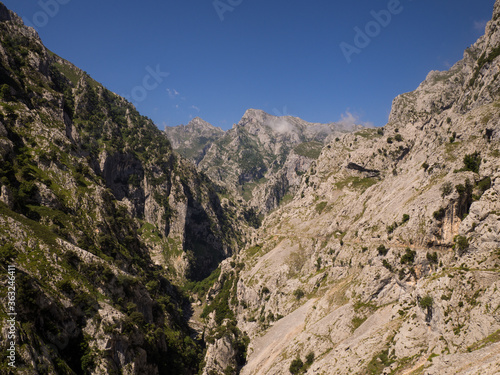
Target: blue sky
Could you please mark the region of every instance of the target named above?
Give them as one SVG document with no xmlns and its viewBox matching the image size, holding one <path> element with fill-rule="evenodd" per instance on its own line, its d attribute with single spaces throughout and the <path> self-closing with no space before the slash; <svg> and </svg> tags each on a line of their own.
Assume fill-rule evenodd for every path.
<svg viewBox="0 0 500 375">
<path fill-rule="evenodd" d="M 344 117 L 381 126 L 386 123 L 393 98 L 401 93 L 414 90 L 430 70 L 444 70 L 462 58 L 463 51 L 484 33 L 485 22 L 491 18 L 494 0 L 314 0 L 215 0 L 134 1 L 124 0 L 45 0 L 37 1 L 3 0 L 4 4 L 35 26 L 47 47 L 84 70 L 111 90 L 134 102 L 141 113 L 153 119 L 159 128 L 187 123 L 193 117 L 198 116 L 215 125 L 227 129 L 237 122 L 248 108 L 258 108 L 275 115 L 284 114 L 294 115 L 312 122 L 334 122 Z M 341 48 L 341 42 L 358 49 L 347 58 Z M 356 29 L 371 35 L 355 44 Z M 381 15 L 380 21 L 375 21 L 372 10 Z"/>
</svg>

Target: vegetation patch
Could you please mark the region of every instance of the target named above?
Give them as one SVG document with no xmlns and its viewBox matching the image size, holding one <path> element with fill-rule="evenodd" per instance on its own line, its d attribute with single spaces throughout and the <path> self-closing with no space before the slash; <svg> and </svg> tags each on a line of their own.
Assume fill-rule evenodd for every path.
<svg viewBox="0 0 500 375">
<path fill-rule="evenodd" d="M 469 352 L 481 349 L 491 344 L 495 343 L 500 342 L 500 329 L 492 334 L 472 345 L 467 348 L 467 352 L 468 350 Z"/>
<path fill-rule="evenodd" d="M 305 374 L 314 361 L 315 357 L 315 356 L 314 352 L 310 352 L 306 355 L 305 362 L 303 362 L 301 358 L 298 356 L 294 359 L 290 365 L 289 370 L 292 375 Z"/>
<path fill-rule="evenodd" d="M 223 286 L 221 290 L 210 304 L 206 305 L 201 315 L 201 318 L 207 318 L 211 312 L 215 311 L 215 320 L 218 325 L 221 325 L 224 320 L 227 319 L 234 320 L 234 314 L 232 310 L 229 305 L 231 298 L 231 292 L 236 286 L 237 281 L 234 275 L 228 276 L 224 275 L 223 279 L 221 281 Z"/>
<path fill-rule="evenodd" d="M 315 208 L 316 212 L 318 215 L 322 213 L 326 207 L 327 206 L 327 202 L 325 201 L 318 203 Z"/>
<path fill-rule="evenodd" d="M 479 151 L 474 153 L 465 155 L 463 160 L 464 166 L 464 167 L 458 170 L 455 170 L 456 174 L 458 172 L 467 171 L 471 171 L 475 173 L 479 173 L 479 169 L 482 161 Z"/>
<path fill-rule="evenodd" d="M 338 188 L 337 189 L 341 190 L 347 187 L 355 190 L 359 190 L 364 191 L 375 184 L 379 181 L 375 178 L 370 177 L 366 178 L 354 177 L 350 177 L 346 179 L 338 182 L 334 185 Z"/>
<path fill-rule="evenodd" d="M 389 349 L 386 349 L 381 352 L 375 355 L 372 359 L 368 364 L 366 369 L 369 375 L 378 375 L 382 373 L 385 368 L 389 366 L 395 362 L 395 360 L 389 357 Z"/>
<path fill-rule="evenodd" d="M 298 155 L 306 157 L 312 159 L 316 159 L 320 156 L 323 145 L 322 143 L 314 141 L 310 141 L 312 142 L 305 142 L 300 144 L 294 148 L 295 153 Z"/>
<path fill-rule="evenodd" d="M 353 332 L 363 324 L 367 319 L 367 317 L 360 317 L 354 316 L 356 317 L 353 317 L 351 322 L 352 326 L 352 328 Z"/>
<path fill-rule="evenodd" d="M 189 281 L 183 285 L 183 290 L 190 294 L 195 293 L 199 298 L 203 298 L 206 295 L 208 291 L 218 280 L 221 273 L 221 269 L 217 267 L 206 279 L 199 281 Z"/>
</svg>

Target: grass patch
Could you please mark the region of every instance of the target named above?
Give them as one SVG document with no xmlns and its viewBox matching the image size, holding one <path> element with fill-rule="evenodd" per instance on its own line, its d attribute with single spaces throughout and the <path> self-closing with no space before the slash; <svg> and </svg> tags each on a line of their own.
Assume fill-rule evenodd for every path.
<svg viewBox="0 0 500 375">
<path fill-rule="evenodd" d="M 363 324 L 367 319 L 366 317 L 353 317 L 351 322 L 352 326 L 353 332 Z"/>
<path fill-rule="evenodd" d="M 262 244 L 258 244 L 256 245 L 251 247 L 247 250 L 247 254 L 251 257 L 252 257 L 258 254 L 262 248 L 263 247 Z"/>
<path fill-rule="evenodd" d="M 315 208 L 316 212 L 318 215 L 322 213 L 326 207 L 327 206 L 327 202 L 325 201 L 318 203 Z"/>
<path fill-rule="evenodd" d="M 365 129 L 354 133 L 355 136 L 359 136 L 366 139 L 372 139 L 381 137 L 383 135 L 383 131 L 379 132 L 380 131 L 377 131 L 382 129 L 378 129 L 372 128 L 374 129 Z"/>
<path fill-rule="evenodd" d="M 81 77 L 81 75 L 74 69 L 73 69 L 68 65 L 58 63 L 54 63 L 54 66 L 68 79 L 76 86 Z"/>
<path fill-rule="evenodd" d="M 46 227 L 42 225 L 37 222 L 27 218 L 26 217 L 11 210 L 2 202 L 0 202 L 0 214 L 10 217 L 15 220 L 19 222 L 28 228 L 34 233 L 36 238 L 42 240 L 46 244 L 53 248 L 59 248 L 57 241 L 58 236 Z"/>
<path fill-rule="evenodd" d="M 377 375 L 381 374 L 384 369 L 385 368 L 389 366 L 393 363 L 394 363 L 394 360 L 390 359 L 389 356 L 389 349 L 387 349 L 375 355 L 372 359 L 368 364 L 366 369 L 368 374 L 373 375 Z"/>
<path fill-rule="evenodd" d="M 203 298 L 207 293 L 208 291 L 215 283 L 218 280 L 221 273 L 221 269 L 217 267 L 208 277 L 201 281 L 190 281 L 186 283 L 183 287 L 184 291 L 197 294 L 199 298 Z"/>
<path fill-rule="evenodd" d="M 496 343 L 500 341 L 500 330 L 499 330 L 484 339 L 479 341 L 476 343 L 468 347 L 467 350 L 469 352 L 481 349 L 491 344 Z"/>
<path fill-rule="evenodd" d="M 454 161 L 458 158 L 454 155 L 458 148 L 459 149 L 462 144 L 462 142 L 455 141 L 452 143 L 447 143 L 445 146 L 446 153 L 445 160 L 448 161 Z"/>
<path fill-rule="evenodd" d="M 283 197 L 280 202 L 280 205 L 285 205 L 292 201 L 294 196 L 294 195 L 290 193 L 286 193 Z"/>
<path fill-rule="evenodd" d="M 160 233 L 156 227 L 152 224 L 147 222 L 144 222 L 142 226 L 139 230 L 139 233 L 144 239 L 147 243 L 156 243 L 154 244 L 160 243 L 162 239 Z"/>
<path fill-rule="evenodd" d="M 350 188 L 354 190 L 359 190 L 364 191 L 377 183 L 377 179 L 369 177 L 368 178 L 350 177 L 346 179 L 338 182 L 334 185 L 338 188 L 337 189 L 341 190 L 345 188 Z"/>
<path fill-rule="evenodd" d="M 294 148 L 295 153 L 301 156 L 303 156 L 312 159 L 316 159 L 320 156 L 323 145 L 322 143 L 314 141 L 310 141 L 312 142 L 305 142 L 300 144 Z"/>
</svg>

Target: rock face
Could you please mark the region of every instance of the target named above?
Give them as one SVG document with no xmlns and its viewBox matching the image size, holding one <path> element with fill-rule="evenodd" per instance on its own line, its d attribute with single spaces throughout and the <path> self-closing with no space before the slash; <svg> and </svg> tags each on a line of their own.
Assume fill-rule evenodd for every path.
<svg viewBox="0 0 500 375">
<path fill-rule="evenodd" d="M 202 160 L 205 155 L 207 150 L 210 146 L 224 135 L 224 131 L 222 129 L 215 127 L 198 117 L 196 117 L 186 125 L 181 125 L 174 127 L 165 127 L 165 133 L 171 142 L 172 148 L 180 153 L 181 155 L 197 164 Z"/>
<path fill-rule="evenodd" d="M 324 144 L 345 133 L 361 129 L 363 126 L 351 126 L 339 123 L 322 124 L 316 123 L 309 123 L 296 117 L 289 116 L 275 117 L 260 110 L 250 109 L 245 113 L 240 122 L 227 132 L 223 132 L 200 119 L 196 119 L 186 126 L 173 127 L 165 130 L 175 149 L 195 162 L 200 170 L 206 173 L 213 181 L 247 201 L 250 207 L 260 213 L 265 213 L 277 207 L 286 195 L 294 194 L 303 174 L 318 157 Z"/>
<path fill-rule="evenodd" d="M 17 306 L 17 365 L 19 373 L 70 374 L 92 373 L 161 374 L 171 371 L 180 374 L 197 374 L 203 344 L 186 324 L 191 314 L 187 298 L 173 283 L 202 279 L 237 249 L 241 229 L 230 208 L 223 208 L 215 186 L 192 165 L 174 153 L 168 140 L 151 121 L 139 114 L 132 105 L 103 87 L 79 69 L 46 49 L 33 29 L 24 26 L 22 20 L 0 3 L 0 257 L 4 273 L 8 264 L 16 265 Z M 7 323 L 2 319 L 0 347 L 7 351 Z M 6 298 L 7 279 L 2 277 L 2 296 Z M 2 304 L 2 316 L 6 316 L 6 305 Z"/>
<path fill-rule="evenodd" d="M 329 143 L 301 177 L 293 199 L 267 216 L 245 250 L 234 257 L 234 267 L 221 274 L 238 273 L 238 280 L 232 291 L 234 297 L 231 305 L 238 328 L 250 337 L 247 361 L 240 374 L 492 374 L 500 371 L 500 181 L 500 96 L 498 75 L 500 64 L 500 1 L 497 1 L 485 35 L 466 51 L 463 59 L 447 72 L 432 72 L 416 91 L 396 97 L 388 123 L 383 129 L 365 129 L 344 135 Z"/>
</svg>

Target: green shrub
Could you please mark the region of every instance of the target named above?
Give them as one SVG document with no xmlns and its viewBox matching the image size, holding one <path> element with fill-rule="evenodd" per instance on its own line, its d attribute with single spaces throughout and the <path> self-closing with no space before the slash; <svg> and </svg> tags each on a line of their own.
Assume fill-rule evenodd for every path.
<svg viewBox="0 0 500 375">
<path fill-rule="evenodd" d="M 387 142 L 388 144 L 392 144 L 393 142 L 393 138 L 392 137 L 388 137 L 387 140 Z"/>
<path fill-rule="evenodd" d="M 436 252 L 432 253 L 427 253 L 426 257 L 429 262 L 429 263 L 433 264 L 437 264 L 438 262 L 438 256 Z"/>
<path fill-rule="evenodd" d="M 483 192 L 491 188 L 491 179 L 490 177 L 486 177 L 477 183 L 477 186 L 480 191 Z"/>
<path fill-rule="evenodd" d="M 445 216 L 446 212 L 445 208 L 440 208 L 440 209 L 434 212 L 433 215 L 434 219 L 441 221 Z"/>
<path fill-rule="evenodd" d="M 0 99 L 4 100 L 5 101 L 10 101 L 11 99 L 11 93 L 10 86 L 6 84 L 3 84 L 0 88 Z"/>
<path fill-rule="evenodd" d="M 400 264 L 406 264 L 410 265 L 414 263 L 415 258 L 416 254 L 416 251 L 411 250 L 410 248 L 406 248 L 405 250 L 405 254 L 401 256 L 400 262 L 402 263 Z"/>
<path fill-rule="evenodd" d="M 392 225 L 388 225 L 386 229 L 388 234 L 390 234 L 394 232 L 394 231 L 398 226 L 398 225 L 395 221 Z"/>
<path fill-rule="evenodd" d="M 471 171 L 479 174 L 479 170 L 481 162 L 481 157 L 479 152 L 474 152 L 476 153 L 465 155 L 463 162 L 464 162 L 464 166 L 463 170 L 467 171 Z"/>
<path fill-rule="evenodd" d="M 303 290 L 301 289 L 296 289 L 293 293 L 293 294 L 297 300 L 299 300 L 304 297 L 305 294 Z"/>
<path fill-rule="evenodd" d="M 57 288 L 66 294 L 70 294 L 74 292 L 74 290 L 72 284 L 69 280 L 65 279 L 59 281 L 55 284 Z"/>
<path fill-rule="evenodd" d="M 429 309 L 430 308 L 432 307 L 433 303 L 433 298 L 430 296 L 428 295 L 420 299 L 419 304 L 420 307 L 424 309 L 425 308 Z"/>
<path fill-rule="evenodd" d="M 402 220 L 401 224 L 403 224 L 409 221 L 410 220 L 410 216 L 408 214 L 404 214 L 402 218 Z"/>
<path fill-rule="evenodd" d="M 297 358 L 293 360 L 289 368 L 290 373 L 295 375 L 296 374 L 300 374 L 304 365 L 304 364 L 300 358 L 298 356 Z"/>
<path fill-rule="evenodd" d="M 320 257 L 318 257 L 316 261 L 316 269 L 319 271 L 321 268 L 322 262 L 322 258 Z"/>
<path fill-rule="evenodd" d="M 315 357 L 315 356 L 314 352 L 309 352 L 306 357 L 306 365 L 310 366 L 314 361 Z"/>
<path fill-rule="evenodd" d="M 391 272 L 393 271 L 393 269 L 390 263 L 385 259 L 383 261 L 383 266 Z"/>
<path fill-rule="evenodd" d="M 379 255 L 383 256 L 387 255 L 387 254 L 389 250 L 390 249 L 387 249 L 384 245 L 380 245 L 377 249 Z"/>
<path fill-rule="evenodd" d="M 317 213 L 317 214 L 321 214 L 326 207 L 327 206 L 327 202 L 325 201 L 318 203 L 315 208 L 315 209 Z"/>
<path fill-rule="evenodd" d="M 465 236 L 457 235 L 454 240 L 455 240 L 455 249 L 461 253 L 462 252 L 468 249 L 469 245 L 469 241 L 468 240 Z"/>
<path fill-rule="evenodd" d="M 4 263 L 9 262 L 16 258 L 17 256 L 17 252 L 15 248 L 12 244 L 9 243 L 0 247 L 0 260 Z"/>
<path fill-rule="evenodd" d="M 402 142 L 403 140 L 403 136 L 402 138 L 401 134 L 396 134 L 395 136 L 395 140 L 398 142 Z"/>
<path fill-rule="evenodd" d="M 453 187 L 451 183 L 452 182 L 446 182 L 441 186 L 441 190 L 442 196 L 443 198 L 449 195 L 453 192 Z"/>
</svg>

